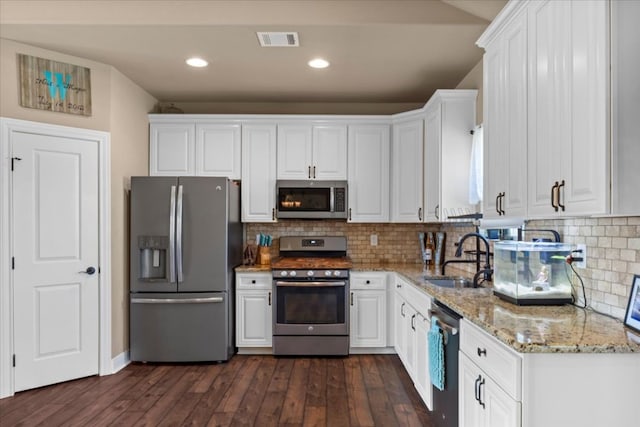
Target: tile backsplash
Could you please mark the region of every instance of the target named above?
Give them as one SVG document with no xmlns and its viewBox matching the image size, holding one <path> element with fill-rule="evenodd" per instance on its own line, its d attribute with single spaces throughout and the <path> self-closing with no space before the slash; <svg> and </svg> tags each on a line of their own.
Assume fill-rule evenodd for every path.
<svg viewBox="0 0 640 427">
<path fill-rule="evenodd" d="M 552 229 L 559 231 L 564 242 L 572 244 L 587 244 L 587 268 L 578 270 L 584 281 L 589 306 L 597 311 L 622 319 L 625 313 L 634 274 L 640 274 L 640 217 L 618 217 L 614 218 L 577 218 L 529 221 L 526 227 Z M 274 236 L 273 257 L 278 254 L 279 237 L 287 235 L 345 235 L 348 240 L 348 252 L 353 261 L 359 263 L 377 263 L 386 264 L 405 263 L 420 264 L 420 254 L 417 233 L 425 231 L 443 231 L 447 233 L 445 259 L 454 259 L 455 244 L 463 234 L 476 231 L 472 224 L 349 224 L 343 221 L 295 221 L 291 220 L 272 224 L 249 223 L 245 225 L 246 243 L 254 243 L 256 234 L 260 232 Z M 471 272 L 475 271 L 475 264 L 457 264 L 456 267 Z M 476 249 L 473 240 L 469 239 L 465 244 L 465 249 Z M 370 246 L 371 234 L 377 235 L 378 246 Z M 575 279 L 576 291 L 580 284 Z"/>
</svg>

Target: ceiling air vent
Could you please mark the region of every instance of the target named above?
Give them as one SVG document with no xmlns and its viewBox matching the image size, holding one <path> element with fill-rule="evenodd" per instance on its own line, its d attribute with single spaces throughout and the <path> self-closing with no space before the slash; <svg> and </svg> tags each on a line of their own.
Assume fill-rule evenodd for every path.
<svg viewBox="0 0 640 427">
<path fill-rule="evenodd" d="M 297 32 L 256 32 L 261 46 L 264 47 L 299 47 L 299 40 Z"/>
</svg>

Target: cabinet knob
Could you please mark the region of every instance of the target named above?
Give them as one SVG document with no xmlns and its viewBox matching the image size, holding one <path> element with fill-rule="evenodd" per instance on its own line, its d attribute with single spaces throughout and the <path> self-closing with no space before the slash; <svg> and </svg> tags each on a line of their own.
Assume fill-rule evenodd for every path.
<svg viewBox="0 0 640 427">
<path fill-rule="evenodd" d="M 486 349 L 480 349 L 478 346 L 477 351 L 477 353 L 479 357 L 483 356 L 483 354 L 486 358 Z"/>
<path fill-rule="evenodd" d="M 254 279 L 252 279 L 251 282 L 252 284 L 256 284 L 256 280 Z"/>
<path fill-rule="evenodd" d="M 372 282 L 370 280 L 366 280 L 365 283 L 365 284 L 369 284 Z"/>
</svg>

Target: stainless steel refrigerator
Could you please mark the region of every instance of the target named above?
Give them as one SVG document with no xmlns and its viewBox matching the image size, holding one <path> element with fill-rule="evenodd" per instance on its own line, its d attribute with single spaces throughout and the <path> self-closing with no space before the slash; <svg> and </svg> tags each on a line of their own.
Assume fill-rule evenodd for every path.
<svg viewBox="0 0 640 427">
<path fill-rule="evenodd" d="M 239 184 L 226 178 L 206 177 L 131 177 L 130 251 L 130 357 L 132 361 L 175 362 L 226 361 L 233 355 L 235 349 L 234 336 L 234 323 L 233 268 L 242 263 L 242 226 L 240 222 L 240 203 Z"/>
</svg>

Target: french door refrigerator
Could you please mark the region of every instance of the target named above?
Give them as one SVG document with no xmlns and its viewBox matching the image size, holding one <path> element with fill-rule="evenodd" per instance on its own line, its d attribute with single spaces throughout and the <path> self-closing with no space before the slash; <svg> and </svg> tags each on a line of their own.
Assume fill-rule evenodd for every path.
<svg viewBox="0 0 640 427">
<path fill-rule="evenodd" d="M 175 362 L 226 361 L 234 354 L 233 268 L 242 262 L 242 226 L 240 222 L 240 203 L 239 184 L 226 178 L 206 177 L 131 177 L 130 250 L 130 357 L 131 361 Z"/>
</svg>

